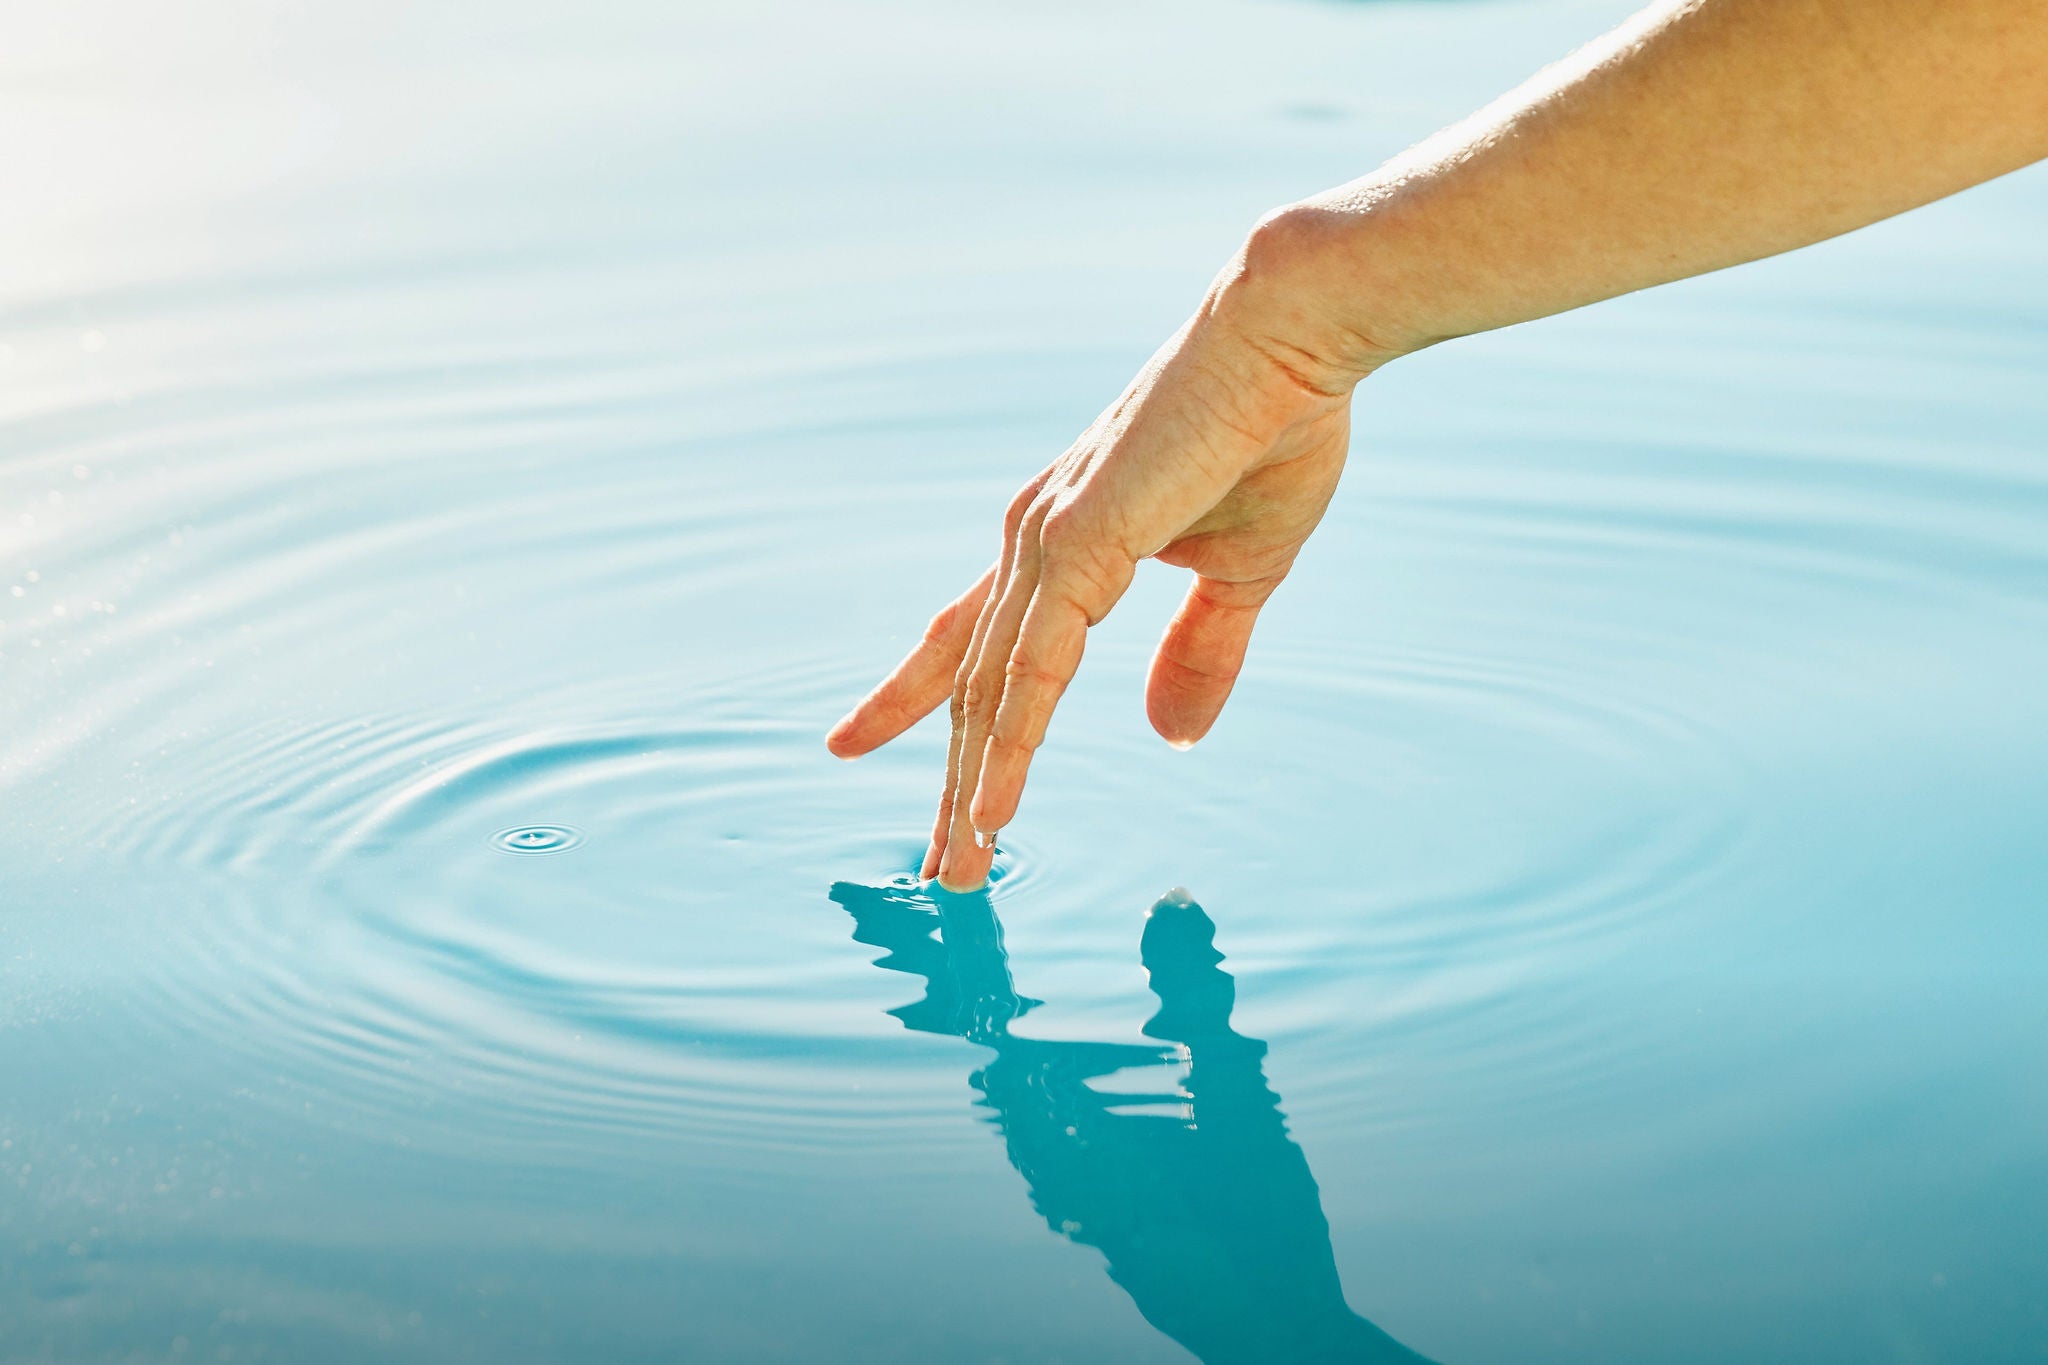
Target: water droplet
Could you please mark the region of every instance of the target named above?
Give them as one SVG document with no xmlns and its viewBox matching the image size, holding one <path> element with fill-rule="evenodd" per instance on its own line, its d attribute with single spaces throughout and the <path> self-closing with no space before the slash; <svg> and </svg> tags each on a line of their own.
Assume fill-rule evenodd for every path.
<svg viewBox="0 0 2048 1365">
<path fill-rule="evenodd" d="M 561 826 L 535 825 L 508 829 L 493 835 L 492 843 L 501 850 L 518 854 L 541 854 L 565 851 L 582 843 L 582 835 L 571 827 Z"/>
</svg>

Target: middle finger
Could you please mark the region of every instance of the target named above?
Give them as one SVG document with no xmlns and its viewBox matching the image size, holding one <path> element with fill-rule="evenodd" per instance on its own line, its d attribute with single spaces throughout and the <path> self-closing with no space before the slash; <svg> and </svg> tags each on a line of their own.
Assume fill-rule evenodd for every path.
<svg viewBox="0 0 2048 1365">
<path fill-rule="evenodd" d="M 948 787 L 954 794 L 938 875 L 941 886 L 951 890 L 971 890 L 983 884 L 994 856 L 994 833 L 979 837 L 970 820 L 969 802 L 979 777 L 989 731 L 999 707 L 1006 682 L 1006 667 L 1041 575 L 1039 528 L 1045 514 L 1041 508 L 1028 513 L 1015 539 L 1015 549 L 1001 590 L 990 597 L 995 604 L 971 664 L 965 670 L 956 713 L 961 717 Z"/>
</svg>

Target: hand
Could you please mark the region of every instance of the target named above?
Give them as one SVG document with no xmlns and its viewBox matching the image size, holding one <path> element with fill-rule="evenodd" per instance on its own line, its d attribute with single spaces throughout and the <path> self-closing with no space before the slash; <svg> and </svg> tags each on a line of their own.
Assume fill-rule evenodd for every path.
<svg viewBox="0 0 2048 1365">
<path fill-rule="evenodd" d="M 1769 4 L 1767 0 L 1660 0 L 1610 34 L 1368 176 L 1269 217 L 1187 326 L 1150 363 L 1118 403 L 1011 504 L 998 565 L 936 619 L 920 647 L 827 737 L 833 752 L 852 758 L 899 734 L 951 691 L 954 733 L 945 795 L 924 872 L 954 889 L 983 883 L 995 832 L 1015 813 L 1029 759 L 1080 659 L 1086 627 L 1103 618 L 1146 556 L 1193 569 L 1196 581 L 1160 648 L 1148 684 L 1148 713 L 1164 737 L 1189 744 L 1211 726 L 1239 669 L 1253 620 L 1322 514 L 1342 466 L 1350 388 L 1384 360 L 1444 339 L 1502 327 L 1825 239 L 2048 156 L 2048 33 L 2038 0 L 1931 0 L 1850 6 Z"/>
<path fill-rule="evenodd" d="M 1146 689 L 1152 726 L 1171 743 L 1186 748 L 1211 729 L 1238 675 L 1257 613 L 1282 581 L 1334 493 L 1346 454 L 1350 389 L 1364 370 L 1339 371 L 1243 322 L 1227 281 L 1068 451 L 1023 488 L 1007 508 L 999 561 L 932 621 L 920 645 L 827 736 L 832 753 L 855 758 L 898 736 L 950 694 L 953 730 L 945 786 L 922 875 L 958 892 L 984 884 L 996 838 L 1018 807 L 1029 763 L 1082 656 L 1086 629 L 1104 618 L 1131 583 L 1138 560 L 1150 557 L 1194 571 L 1194 582 L 1157 650 Z"/>
</svg>

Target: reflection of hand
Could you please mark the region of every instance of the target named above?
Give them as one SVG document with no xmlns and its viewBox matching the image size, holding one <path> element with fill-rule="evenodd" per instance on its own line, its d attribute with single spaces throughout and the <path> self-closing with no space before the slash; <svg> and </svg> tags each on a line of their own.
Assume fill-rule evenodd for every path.
<svg viewBox="0 0 2048 1365">
<path fill-rule="evenodd" d="M 1264 1044 L 1233 1029 L 1235 984 L 1214 944 L 1214 924 L 1184 892 L 1154 905 L 1143 930 L 1140 955 L 1160 1007 L 1143 1028 L 1151 1044 L 1021 1037 L 1010 1025 L 1035 1004 L 1014 989 L 998 923 L 986 896 L 929 896 L 901 883 L 884 888 L 840 884 L 831 895 L 855 917 L 857 941 L 887 950 L 876 965 L 924 978 L 925 998 L 890 1011 L 910 1029 L 964 1037 L 994 1053 L 968 1080 L 994 1118 L 1010 1161 L 1028 1183 L 1033 1205 L 1055 1232 L 1103 1254 L 1108 1272 L 1149 1322 L 1211 1365 L 1246 1365 L 1281 1360 L 1302 1365 L 1427 1365 L 1345 1303 L 1316 1182 L 1263 1073 Z M 1185 1067 L 1181 1083 L 1161 1092 L 1155 1081 L 1161 1066 Z"/>
<path fill-rule="evenodd" d="M 1146 557 L 1193 570 L 1196 576 L 1154 659 L 1146 699 L 1152 724 L 1168 741 L 1189 745 L 1211 728 L 1238 674 L 1256 614 L 1286 574 L 1332 497 L 1347 451 L 1349 383 L 1331 367 L 1274 341 L 1251 296 L 1263 293 L 1242 268 L 1217 286 L 1204 310 L 1158 353 L 1127 390 L 1067 452 L 1027 484 L 1007 509 L 999 562 L 933 621 L 921 645 L 832 731 L 827 744 L 842 757 L 858 756 L 894 738 L 951 694 L 952 739 L 944 790 L 922 875 L 955 890 L 980 887 L 992 860 L 994 835 L 1016 812 L 1031 757 L 1081 659 L 1085 631 L 1109 613 Z"/>
</svg>

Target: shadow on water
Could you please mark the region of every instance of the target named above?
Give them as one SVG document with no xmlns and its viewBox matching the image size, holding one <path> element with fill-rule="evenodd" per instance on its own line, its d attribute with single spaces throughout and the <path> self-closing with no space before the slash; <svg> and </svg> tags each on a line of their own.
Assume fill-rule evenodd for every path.
<svg viewBox="0 0 2048 1365">
<path fill-rule="evenodd" d="M 1129 1294 L 1145 1319 L 1209 1365 L 1243 1362 L 1425 1362 L 1350 1309 L 1344 1298 L 1316 1181 L 1262 1072 L 1266 1045 L 1231 1028 L 1235 984 L 1213 944 L 1214 925 L 1201 907 L 1176 893 L 1153 906 L 1143 930 L 1140 955 L 1161 1005 L 1143 1030 L 1157 1045 L 1032 1039 L 1011 1033 L 1011 1023 L 1041 1002 L 1017 994 L 989 898 L 931 895 L 910 883 L 879 887 L 841 883 L 830 894 L 855 918 L 855 941 L 887 950 L 876 966 L 925 978 L 924 998 L 890 1011 L 911 1030 L 964 1038 L 996 1054 L 968 1078 L 1002 1134 L 1010 1161 L 1027 1180 L 1034 1206 L 1056 1232 L 1103 1252 L 1111 1278 Z M 1178 1094 L 1134 1093 L 1114 1089 L 1121 1071 L 1185 1066 Z"/>
</svg>

